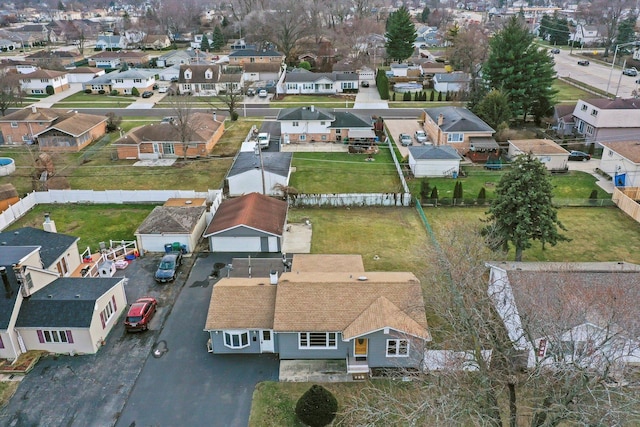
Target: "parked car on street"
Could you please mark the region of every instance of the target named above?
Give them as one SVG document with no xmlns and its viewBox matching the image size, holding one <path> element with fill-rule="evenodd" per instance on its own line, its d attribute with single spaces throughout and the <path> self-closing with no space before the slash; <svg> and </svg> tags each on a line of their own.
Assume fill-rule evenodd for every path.
<svg viewBox="0 0 640 427">
<path fill-rule="evenodd" d="M 634 67 L 630 67 L 632 68 L 627 68 L 623 69 L 623 74 L 628 76 L 632 76 L 634 77 L 638 76 L 638 70 Z"/>
<path fill-rule="evenodd" d="M 591 159 L 591 155 L 588 154 L 581 151 L 574 151 L 576 150 L 572 151 L 571 150 L 568 160 L 573 161 L 587 161 Z"/>
<path fill-rule="evenodd" d="M 412 145 L 412 139 L 408 134 L 402 133 L 399 136 L 399 140 L 402 146 L 408 146 Z"/>
<path fill-rule="evenodd" d="M 585 66 L 589 66 L 589 61 L 587 60 L 580 60 L 576 63 L 578 63 L 578 65 Z"/>
<path fill-rule="evenodd" d="M 134 303 L 130 307 L 124 322 L 126 331 L 129 332 L 140 331 L 144 331 L 148 330 L 149 324 L 157 308 L 157 302 L 155 298 L 149 297 L 141 297 Z"/>
<path fill-rule="evenodd" d="M 414 135 L 417 142 L 423 144 L 427 142 L 427 136 L 425 132 L 421 130 L 417 130 Z"/>
<path fill-rule="evenodd" d="M 255 89 L 251 88 L 248 88 L 246 92 L 246 95 L 250 97 L 254 96 L 255 94 Z"/>
<path fill-rule="evenodd" d="M 149 98 L 153 96 L 153 92 L 151 91 L 144 91 L 142 94 L 142 98 Z"/>
<path fill-rule="evenodd" d="M 261 98 L 267 98 L 268 96 L 268 92 L 264 89 L 263 89 L 258 92 L 258 96 Z"/>
<path fill-rule="evenodd" d="M 178 267 L 182 264 L 182 252 L 171 252 L 163 256 L 158 268 L 156 272 L 154 277 L 157 282 L 162 283 L 173 281 L 176 279 Z"/>
<path fill-rule="evenodd" d="M 161 93 L 166 93 L 168 91 L 168 87 L 166 86 L 161 86 L 163 87 L 159 87 L 158 92 Z"/>
<path fill-rule="evenodd" d="M 558 54 L 560 53 L 560 49 L 556 48 L 554 48 L 549 51 L 553 54 Z"/>
</svg>

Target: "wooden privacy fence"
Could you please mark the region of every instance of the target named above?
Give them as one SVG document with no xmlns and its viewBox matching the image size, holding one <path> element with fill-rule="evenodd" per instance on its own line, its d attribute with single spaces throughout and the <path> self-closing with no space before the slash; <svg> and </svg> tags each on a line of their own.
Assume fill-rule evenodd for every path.
<svg viewBox="0 0 640 427">
<path fill-rule="evenodd" d="M 636 201 L 640 200 L 640 187 L 631 187 L 621 188 L 615 187 L 613 194 L 612 199 L 617 206 L 624 212 L 631 217 L 637 222 L 640 222 L 640 204 Z"/>
</svg>

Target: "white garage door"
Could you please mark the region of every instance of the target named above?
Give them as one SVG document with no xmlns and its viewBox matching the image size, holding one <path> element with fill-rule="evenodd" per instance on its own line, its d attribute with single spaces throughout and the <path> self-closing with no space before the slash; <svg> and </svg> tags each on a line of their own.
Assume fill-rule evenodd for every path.
<svg viewBox="0 0 640 427">
<path fill-rule="evenodd" d="M 212 237 L 212 250 L 215 252 L 261 252 L 261 243 L 259 237 Z"/>
</svg>

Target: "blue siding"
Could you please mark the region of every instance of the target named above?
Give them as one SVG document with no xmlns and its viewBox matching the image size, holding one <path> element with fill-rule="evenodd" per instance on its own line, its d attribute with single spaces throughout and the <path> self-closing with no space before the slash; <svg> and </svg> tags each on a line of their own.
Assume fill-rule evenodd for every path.
<svg viewBox="0 0 640 427">
<path fill-rule="evenodd" d="M 213 354 L 261 354 L 259 336 L 259 331 L 249 330 L 249 346 L 241 349 L 235 349 L 225 346 L 224 341 L 224 331 L 210 331 L 211 340 L 213 347 Z M 255 333 L 255 340 L 254 337 L 254 331 Z"/>
<path fill-rule="evenodd" d="M 370 367 L 419 367 L 424 355 L 424 348 L 425 344 L 424 340 L 402 334 L 391 329 L 386 336 L 382 330 L 362 337 L 369 339 L 368 348 L 368 355 L 367 360 Z M 410 341 L 409 348 L 409 357 L 386 357 L 386 344 L 388 339 L 407 339 Z M 350 354 L 353 354 L 353 342 L 351 342 Z"/>
</svg>

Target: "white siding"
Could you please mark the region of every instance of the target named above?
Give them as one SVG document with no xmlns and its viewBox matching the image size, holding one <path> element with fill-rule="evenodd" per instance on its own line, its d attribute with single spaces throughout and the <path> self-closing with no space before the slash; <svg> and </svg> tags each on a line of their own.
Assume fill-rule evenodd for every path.
<svg viewBox="0 0 640 427">
<path fill-rule="evenodd" d="M 409 154 L 409 165 L 412 172 L 415 177 L 441 177 L 450 175 L 453 168 L 457 173 L 459 170 L 459 161 L 454 159 L 448 160 L 415 160 L 411 154 Z"/>
<path fill-rule="evenodd" d="M 164 245 L 169 243 L 180 242 L 181 245 L 186 245 L 189 251 L 193 249 L 190 240 L 189 235 L 181 234 L 168 234 L 146 234 L 135 236 L 137 237 L 138 247 L 146 252 L 165 252 Z"/>
<path fill-rule="evenodd" d="M 261 241 L 259 237 L 218 237 L 212 236 L 210 239 L 210 247 L 212 251 L 219 252 L 261 252 Z"/>
<path fill-rule="evenodd" d="M 625 186 L 640 186 L 640 165 L 637 164 L 625 158 L 606 147 L 604 147 L 603 153 L 600 162 L 599 168 L 604 172 L 613 178 L 617 174 L 627 174 L 626 179 Z"/>
<path fill-rule="evenodd" d="M 256 169 L 239 174 L 228 178 L 230 196 L 239 196 L 253 192 L 262 193 L 262 178 L 260 170 Z M 278 191 L 273 190 L 274 186 L 277 184 L 287 185 L 287 178 L 282 176 L 266 172 L 265 173 L 265 188 L 268 195 L 278 195 L 282 194 Z"/>
</svg>

